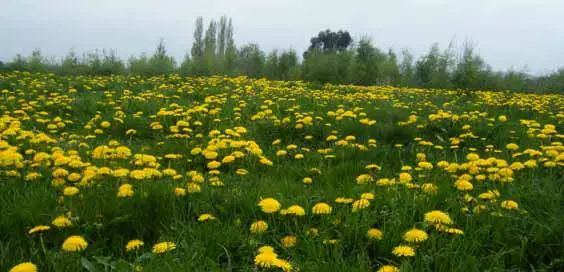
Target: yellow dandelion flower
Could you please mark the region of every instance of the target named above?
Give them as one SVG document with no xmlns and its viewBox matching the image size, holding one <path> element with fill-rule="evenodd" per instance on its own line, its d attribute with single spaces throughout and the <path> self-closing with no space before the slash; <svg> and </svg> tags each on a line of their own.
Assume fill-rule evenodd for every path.
<svg viewBox="0 0 564 272">
<path fill-rule="evenodd" d="M 422 230 L 414 228 L 405 233 L 403 237 L 404 241 L 408 242 L 417 243 L 422 242 L 428 239 L 428 236 L 426 232 Z"/>
<path fill-rule="evenodd" d="M 274 267 L 277 259 L 277 254 L 273 252 L 266 252 L 256 255 L 254 261 L 255 265 L 256 265 L 262 268 L 267 268 Z"/>
<path fill-rule="evenodd" d="M 240 176 L 246 175 L 248 174 L 248 170 L 244 169 L 237 169 L 235 173 L 238 175 L 242 175 Z"/>
<path fill-rule="evenodd" d="M 259 207 L 261 207 L 261 210 L 266 213 L 272 213 L 276 212 L 281 208 L 281 204 L 276 199 L 272 198 L 264 198 L 266 199 L 262 199 L 258 204 Z"/>
<path fill-rule="evenodd" d="M 463 191 L 471 191 L 473 188 L 473 186 L 471 182 L 465 179 L 458 179 L 460 180 L 456 181 L 455 186 L 458 190 Z"/>
<path fill-rule="evenodd" d="M 519 207 L 518 203 L 512 200 L 505 200 L 501 202 L 500 206 L 505 209 L 510 210 L 518 209 Z"/>
<path fill-rule="evenodd" d="M 174 190 L 175 195 L 178 196 L 185 196 L 186 194 L 186 189 L 178 187 L 177 186 Z"/>
<path fill-rule="evenodd" d="M 62 228 L 72 226 L 72 222 L 65 216 L 63 215 L 55 218 L 51 223 L 53 225 L 57 227 Z"/>
<path fill-rule="evenodd" d="M 283 271 L 287 272 L 292 270 L 292 266 L 288 261 L 280 259 L 276 259 L 274 262 L 274 266 L 278 267 L 279 268 Z"/>
<path fill-rule="evenodd" d="M 331 245 L 335 245 L 335 244 L 339 243 L 339 240 L 335 239 L 326 239 L 322 242 L 325 244 Z"/>
<path fill-rule="evenodd" d="M 339 197 L 335 199 L 335 203 L 344 204 L 349 204 L 353 202 L 354 200 L 353 198 L 349 198 Z"/>
<path fill-rule="evenodd" d="M 470 161 L 476 161 L 480 159 L 480 156 L 478 154 L 474 153 L 469 153 L 468 155 L 467 153 L 466 159 Z"/>
<path fill-rule="evenodd" d="M 365 193 L 361 194 L 361 199 L 371 200 L 375 199 L 375 195 L 372 193 L 366 192 L 368 193 Z"/>
<path fill-rule="evenodd" d="M 212 161 L 208 163 L 207 166 L 210 169 L 215 169 L 220 167 L 221 165 L 221 163 L 217 161 Z"/>
<path fill-rule="evenodd" d="M 320 215 L 327 214 L 331 214 L 332 212 L 332 207 L 326 203 L 321 202 L 316 204 L 312 207 L 312 213 Z"/>
<path fill-rule="evenodd" d="M 103 128 L 109 128 L 111 125 L 111 123 L 107 121 L 104 121 L 100 123 L 100 126 Z"/>
<path fill-rule="evenodd" d="M 412 176 L 408 173 L 403 172 L 405 173 L 400 173 L 399 178 L 400 183 L 407 183 L 412 181 Z"/>
<path fill-rule="evenodd" d="M 203 222 L 211 220 L 216 220 L 216 217 L 211 214 L 203 214 L 199 216 L 198 219 L 199 222 Z"/>
<path fill-rule="evenodd" d="M 226 156 L 222 159 L 222 163 L 227 163 L 225 164 L 233 162 L 236 158 L 234 155 L 228 155 Z"/>
<path fill-rule="evenodd" d="M 195 156 L 196 155 L 200 154 L 202 151 L 202 149 L 198 147 L 194 147 L 196 148 L 192 148 L 190 152 L 190 154 Z"/>
<path fill-rule="evenodd" d="M 81 251 L 85 249 L 88 245 L 88 244 L 82 236 L 76 235 L 74 235 L 69 237 L 63 242 L 62 249 L 65 251 L 70 252 Z"/>
<path fill-rule="evenodd" d="M 353 212 L 357 212 L 359 210 L 366 208 L 370 205 L 370 201 L 366 199 L 361 199 L 354 201 L 352 204 L 352 210 Z"/>
<path fill-rule="evenodd" d="M 305 233 L 307 236 L 314 237 L 319 235 L 319 229 L 315 228 L 311 228 L 307 230 L 306 231 Z"/>
<path fill-rule="evenodd" d="M 376 271 L 379 272 L 400 272 L 400 269 L 395 266 L 391 265 L 385 265 L 381 267 Z"/>
<path fill-rule="evenodd" d="M 365 184 L 369 182 L 373 181 L 373 177 L 371 175 L 367 174 L 360 174 L 356 179 L 356 183 L 360 185 L 363 184 Z"/>
<path fill-rule="evenodd" d="M 63 193 L 66 196 L 72 196 L 78 193 L 79 193 L 79 189 L 76 187 L 72 186 L 68 186 L 64 188 Z"/>
<path fill-rule="evenodd" d="M 415 256 L 415 250 L 413 247 L 404 245 L 401 245 L 394 247 L 392 251 L 392 254 L 399 257 L 411 257 Z"/>
<path fill-rule="evenodd" d="M 286 248 L 290 248 L 295 246 L 297 242 L 297 237 L 292 235 L 289 235 L 282 238 L 281 241 L 282 246 Z"/>
<path fill-rule="evenodd" d="M 260 159 L 259 162 L 260 163 L 264 165 L 272 166 L 273 164 L 273 162 L 269 160 L 268 159 L 263 157 L 263 158 Z"/>
<path fill-rule="evenodd" d="M 275 251 L 273 247 L 269 246 L 263 246 L 261 247 L 257 250 L 259 254 L 260 253 L 274 253 Z"/>
<path fill-rule="evenodd" d="M 162 254 L 173 250 L 176 249 L 176 244 L 172 242 L 168 241 L 164 241 L 166 242 L 161 242 L 154 245 L 152 249 L 152 252 L 156 254 Z"/>
<path fill-rule="evenodd" d="M 264 221 L 262 219 L 251 224 L 250 229 L 251 233 L 260 233 L 265 232 L 268 228 L 268 224 Z"/>
<path fill-rule="evenodd" d="M 133 186 L 130 184 L 123 184 L 119 187 L 117 196 L 121 198 L 125 198 L 133 196 L 134 194 Z"/>
<path fill-rule="evenodd" d="M 431 224 L 444 224 L 448 225 L 454 223 L 448 214 L 438 210 L 434 210 L 430 212 L 429 212 L 424 215 L 424 221 Z"/>
<path fill-rule="evenodd" d="M 201 192 L 201 186 L 196 183 L 190 182 L 187 185 L 187 192 L 191 194 L 193 193 L 197 193 Z"/>
<path fill-rule="evenodd" d="M 46 231 L 50 229 L 51 227 L 49 226 L 42 225 L 34 227 L 28 231 L 28 234 L 38 233 Z"/>
<path fill-rule="evenodd" d="M 25 263 L 21 263 L 13 267 L 8 271 L 10 272 L 37 272 L 38 270 L 37 266 L 31 262 L 23 262 Z"/>
<path fill-rule="evenodd" d="M 366 166 L 365 169 L 372 170 L 381 170 L 381 167 L 379 165 L 375 164 L 370 164 Z"/>
<path fill-rule="evenodd" d="M 145 243 L 141 240 L 135 239 L 134 240 L 130 240 L 126 245 L 126 251 L 131 251 L 136 250 L 143 246 L 144 244 Z"/>
<path fill-rule="evenodd" d="M 283 215 L 289 215 L 304 216 L 305 214 L 305 209 L 302 207 L 298 205 L 293 205 L 286 209 L 280 210 L 280 213 Z"/>
<path fill-rule="evenodd" d="M 134 135 L 138 132 L 134 129 L 128 129 L 126 132 L 126 136 Z"/>
<path fill-rule="evenodd" d="M 383 232 L 380 230 L 376 228 L 370 228 L 367 232 L 367 236 L 368 238 L 378 240 L 382 240 L 383 238 Z"/>
</svg>

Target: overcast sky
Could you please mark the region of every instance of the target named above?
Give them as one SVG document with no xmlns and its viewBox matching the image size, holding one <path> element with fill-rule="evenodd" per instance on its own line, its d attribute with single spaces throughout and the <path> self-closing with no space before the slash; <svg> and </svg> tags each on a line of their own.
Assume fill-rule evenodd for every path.
<svg viewBox="0 0 564 272">
<path fill-rule="evenodd" d="M 72 48 L 79 53 L 105 48 L 116 50 L 119 56 L 125 58 L 143 52 L 152 52 L 159 39 L 163 38 L 169 52 L 179 60 L 191 48 L 195 17 L 203 16 L 206 24 L 211 19 L 226 15 L 233 19 L 236 44 L 256 42 L 265 50 L 291 48 L 301 52 L 308 47 L 310 38 L 323 29 L 348 30 L 355 39 L 364 36 L 371 37 L 377 46 L 397 50 L 407 48 L 417 56 L 427 51 L 432 43 L 437 42 L 444 48 L 454 39 L 460 46 L 467 38 L 475 42 L 479 52 L 494 69 L 522 68 L 526 65 L 531 73 L 549 72 L 564 65 L 564 0 L 397 0 L 391 1 L 361 0 L 204 0 L 0 0 L 0 60 L 9 60 L 18 53 L 29 55 L 34 48 L 40 48 L 46 56 L 63 56 Z"/>
</svg>

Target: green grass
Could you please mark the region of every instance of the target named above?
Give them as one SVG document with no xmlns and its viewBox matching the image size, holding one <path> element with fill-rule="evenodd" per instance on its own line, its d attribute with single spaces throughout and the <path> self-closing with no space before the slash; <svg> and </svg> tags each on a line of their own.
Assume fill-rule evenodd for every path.
<svg viewBox="0 0 564 272">
<path fill-rule="evenodd" d="M 0 85 L 6 88 L 0 95 L 2 115 L 17 117 L 22 125 L 16 136 L 5 133 L 11 121 L 4 117 L 0 123 L 0 137 L 24 156 L 23 168 L 0 164 L 0 272 L 22 262 L 31 261 L 43 271 L 132 271 L 142 267 L 143 271 L 262 271 L 253 261 L 260 246 L 272 245 L 281 259 L 288 260 L 298 271 L 377 271 L 382 265 L 393 264 L 405 271 L 558 271 L 564 269 L 564 182 L 563 161 L 544 153 L 540 157 L 516 156 L 504 147 L 508 143 L 517 143 L 522 151 L 529 148 L 542 151 L 542 146 L 557 146 L 561 135 L 555 132 L 551 139 L 530 138 L 520 119 L 536 120 L 540 126 L 552 124 L 561 132 L 563 119 L 558 113 L 564 111 L 564 96 L 479 92 L 465 97 L 454 91 L 401 89 L 389 87 L 362 89 L 355 86 L 332 86 L 313 90 L 308 84 L 260 81 L 232 78 L 126 77 L 61 77 L 42 74 L 0 74 Z M 177 180 L 167 176 L 138 181 L 128 177 L 98 176 L 79 188 L 79 195 L 62 197 L 63 188 L 51 185 L 53 166 L 32 166 L 33 155 L 23 154 L 28 149 L 52 154 L 57 146 L 66 152 L 76 150 L 82 161 L 99 167 L 139 169 L 131 159 L 94 159 L 91 154 L 95 147 L 108 144 L 112 139 L 136 153 L 159 156 L 160 171 L 170 167 L 183 177 Z M 456 179 L 467 171 L 448 173 L 436 165 L 441 160 L 463 164 L 470 152 L 512 163 L 535 159 L 540 166 L 514 171 L 512 183 L 473 180 L 474 189 L 469 194 L 474 197 L 489 190 L 500 190 L 495 201 L 478 200 L 467 204 L 462 193 L 453 186 Z M 259 158 L 243 148 L 220 149 L 218 160 L 236 150 L 243 152 L 245 157 L 221 166 L 219 177 L 226 186 L 212 187 L 203 155 L 190 155 L 191 148 L 209 146 L 210 130 L 232 129 L 239 125 L 248 131 L 239 138 L 258 143 L 264 156 L 273 161 L 272 167 L 259 163 Z M 375 179 L 397 177 L 404 165 L 416 167 L 416 153 L 423 153 L 434 166 L 432 170 L 410 171 L 416 185 L 431 183 L 438 187 L 435 195 L 402 185 L 376 186 L 375 181 L 362 185 L 356 184 L 356 176 L 370 172 Z M 425 230 L 430 238 L 417 246 L 415 257 L 399 258 L 391 253 L 406 231 L 414 227 Z M 257 203 L 266 196 L 277 199 L 285 208 L 295 204 L 303 207 L 307 213 L 303 218 L 262 213 Z M 447 212 L 464 235 L 447 234 L 424 222 L 424 214 L 432 210 Z M 189 170 L 197 170 L 207 176 L 200 193 L 175 196 L 174 188 L 186 188 Z M 37 225 L 50 225 L 54 217 L 72 212 L 73 227 L 61 229 L 54 227 L 44 233 L 29 235 L 28 230 Z M 350 205 L 334 203 L 337 197 L 359 198 L 365 191 L 376 195 L 366 209 L 353 213 Z M 82 235 L 90 245 L 82 252 L 62 252 L 61 244 L 69 235 Z M 335 130 L 339 140 L 351 134 L 366 150 L 352 146 L 341 146 L 325 140 Z M 170 128 L 183 118 L 189 122 L 191 131 L 183 133 L 187 138 L 173 138 Z M 163 255 L 151 253 L 151 247 L 159 241 L 173 241 L 178 248 Z M 327 216 L 313 215 L 311 209 L 316 202 L 330 203 L 334 212 Z M 248 227 L 256 220 L 264 220 L 270 225 L 266 233 L 251 234 Z M 125 183 L 132 184 L 136 193 L 132 198 L 117 198 L 118 187 Z M 357 117 L 337 120 L 326 113 L 340 109 L 354 111 Z M 125 244 L 132 239 L 142 239 L 146 244 L 137 252 L 125 252 Z M 381 241 L 369 240 L 365 234 L 370 227 L 381 229 L 385 236 Z M 286 235 L 295 235 L 299 239 L 295 247 L 284 248 L 279 240 Z M 57 142 L 37 144 L 29 141 L 42 131 Z M 460 117 L 436 120 L 427 117 L 440 109 Z M 314 116 L 314 125 L 296 128 L 300 115 Z M 519 205 L 519 210 L 505 210 L 499 206 L 502 200 L 515 200 Z M 67 126 L 51 132 L 46 128 L 59 116 Z M 284 157 L 277 157 L 276 152 L 290 144 L 299 146 Z M 372 126 L 360 125 L 361 113 L 378 122 Z M 214 214 L 216 221 L 198 222 L 198 216 L 205 213 Z M 251 116 L 270 108 L 273 114 L 253 121 Z M 43 177 L 34 181 L 24 181 L 29 172 L 39 172 Z M 382 167 L 380 171 L 367 171 L 364 166 L 375 163 Z M 85 173 L 86 167 L 74 168 L 64 165 L 69 172 Z M 459 148 L 451 148 L 451 138 L 462 138 Z M 422 145 L 414 138 L 420 138 L 444 149 Z M 331 147 L 331 159 L 316 151 Z M 166 116 L 157 116 L 160 109 L 179 112 Z M 181 159 L 174 160 L 163 158 L 170 153 L 183 155 Z M 317 228 L 320 236 L 305 235 L 309 228 Z M 413 113 L 419 117 L 416 122 L 403 125 Z M 545 160 L 557 162 L 557 167 L 550 168 L 543 165 Z M 240 167 L 250 172 L 242 177 L 234 173 Z M 163 130 L 151 129 L 152 122 L 161 122 Z M 194 107 L 203 105 L 207 112 L 193 112 Z M 476 205 L 485 205 L 486 211 L 474 212 Z M 113 125 L 106 129 L 100 127 L 104 119 Z M 21 177 L 9 177 L 9 170 L 16 170 Z M 303 177 L 312 177 L 313 184 L 303 184 Z M 497 121 L 498 115 L 507 115 L 508 122 Z M 125 134 L 129 128 L 138 131 L 133 137 Z M 492 145 L 500 152 L 487 152 L 487 145 Z M 338 239 L 334 246 L 323 242 L 330 239 Z M 300 160 L 293 158 L 298 152 L 306 156 Z M 369 146 L 368 139 L 376 139 L 376 146 Z M 276 138 L 282 140 L 280 145 L 271 145 Z M 42 88 L 35 88 L 34 82 L 43 82 Z M 291 122 L 277 124 L 287 116 Z M 40 123 L 37 118 L 50 119 L 47 123 Z M 311 168 L 318 168 L 322 173 L 312 173 Z M 76 93 L 67 92 L 70 87 L 77 89 Z M 47 99 L 43 90 L 53 94 Z M 25 109 L 26 115 L 13 111 Z M 477 137 L 463 137 L 470 132 Z M 217 114 L 209 114 L 218 107 Z M 100 128 L 103 134 L 94 134 Z"/>
</svg>

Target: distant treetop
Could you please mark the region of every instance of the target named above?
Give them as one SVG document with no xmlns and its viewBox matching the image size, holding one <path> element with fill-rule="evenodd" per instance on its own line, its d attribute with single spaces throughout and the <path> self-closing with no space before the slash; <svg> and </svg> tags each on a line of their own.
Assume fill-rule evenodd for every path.
<svg viewBox="0 0 564 272">
<path fill-rule="evenodd" d="M 351 36 L 348 31 L 339 30 L 338 32 L 334 32 L 329 29 L 319 32 L 317 36 L 310 39 L 310 46 L 306 52 L 304 52 L 304 59 L 308 53 L 314 50 L 318 50 L 324 52 L 336 51 L 340 52 L 345 50 L 352 44 L 352 40 Z"/>
</svg>

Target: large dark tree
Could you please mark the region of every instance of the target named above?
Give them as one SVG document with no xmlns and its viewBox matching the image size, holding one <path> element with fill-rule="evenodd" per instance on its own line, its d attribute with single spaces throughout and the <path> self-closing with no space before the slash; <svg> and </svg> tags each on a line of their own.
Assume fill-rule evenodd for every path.
<svg viewBox="0 0 564 272">
<path fill-rule="evenodd" d="M 304 52 L 304 59 L 308 53 L 314 50 L 318 50 L 323 53 L 329 52 L 336 51 L 340 52 L 345 50 L 352 44 L 352 39 L 348 31 L 339 30 L 338 32 L 334 32 L 329 29 L 319 32 L 317 36 L 310 39 L 310 46 L 306 52 Z"/>
</svg>

